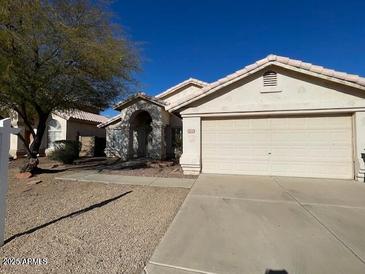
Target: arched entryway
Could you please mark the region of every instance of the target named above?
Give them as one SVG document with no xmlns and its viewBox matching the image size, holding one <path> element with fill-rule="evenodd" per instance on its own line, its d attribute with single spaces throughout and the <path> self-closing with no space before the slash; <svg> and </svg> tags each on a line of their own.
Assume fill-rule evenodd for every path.
<svg viewBox="0 0 365 274">
<path fill-rule="evenodd" d="M 149 157 L 149 148 L 151 144 L 152 120 L 151 115 L 146 111 L 139 111 L 133 114 L 130 120 L 129 143 L 129 154 L 131 158 L 136 158 Z"/>
</svg>

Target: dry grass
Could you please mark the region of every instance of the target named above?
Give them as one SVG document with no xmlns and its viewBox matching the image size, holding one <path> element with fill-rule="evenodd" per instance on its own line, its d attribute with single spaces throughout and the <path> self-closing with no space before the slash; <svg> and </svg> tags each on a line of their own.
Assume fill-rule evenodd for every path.
<svg viewBox="0 0 365 274">
<path fill-rule="evenodd" d="M 7 243 L 0 250 L 1 258 L 7 257 L 24 258 L 48 258 L 48 264 L 40 266 L 1 266 L 1 273 L 139 273 L 150 256 L 188 193 L 187 189 L 131 186 L 106 184 L 55 181 L 53 176 L 61 174 L 41 174 L 29 180 L 43 180 L 38 184 L 31 184 L 13 179 L 20 161 L 16 161 L 11 164 L 8 197 L 6 232 Z M 46 163 L 42 162 L 47 166 L 53 163 Z"/>
</svg>

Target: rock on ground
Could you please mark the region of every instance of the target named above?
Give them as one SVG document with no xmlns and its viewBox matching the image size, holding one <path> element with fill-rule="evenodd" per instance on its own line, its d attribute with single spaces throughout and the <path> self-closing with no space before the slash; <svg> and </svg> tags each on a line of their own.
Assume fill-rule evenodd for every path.
<svg viewBox="0 0 365 274">
<path fill-rule="evenodd" d="M 0 257 L 29 258 L 47 258 L 49 264 L 40 266 L 1 266 L 1 273 L 123 273 L 140 273 L 143 267 L 167 229 L 187 194 L 188 190 L 176 188 L 145 187 L 120 185 L 58 181 L 53 179 L 56 174 L 43 174 L 35 176 L 43 183 L 30 185 L 14 179 L 15 171 L 11 171 L 10 176 L 5 239 L 12 239 L 0 248 Z M 121 195 L 125 195 L 108 202 L 108 200 Z"/>
</svg>

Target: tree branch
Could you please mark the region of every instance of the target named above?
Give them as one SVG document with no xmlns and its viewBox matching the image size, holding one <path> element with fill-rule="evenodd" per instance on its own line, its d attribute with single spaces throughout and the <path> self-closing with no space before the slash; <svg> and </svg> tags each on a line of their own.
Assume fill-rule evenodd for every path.
<svg viewBox="0 0 365 274">
<path fill-rule="evenodd" d="M 30 123 L 28 117 L 25 104 L 26 103 L 22 102 L 21 106 L 24 116 L 23 120 L 27 121 L 28 129 L 29 129 L 31 133 L 33 138 L 35 138 L 35 133 L 33 127 Z"/>
<path fill-rule="evenodd" d="M 30 123 L 25 113 L 23 115 L 22 111 L 20 111 L 18 107 L 14 105 L 11 107 L 20 115 L 23 120 L 24 123 L 28 129 L 31 133 L 33 138 L 35 137 L 36 133 L 34 131 L 33 127 Z"/>
</svg>

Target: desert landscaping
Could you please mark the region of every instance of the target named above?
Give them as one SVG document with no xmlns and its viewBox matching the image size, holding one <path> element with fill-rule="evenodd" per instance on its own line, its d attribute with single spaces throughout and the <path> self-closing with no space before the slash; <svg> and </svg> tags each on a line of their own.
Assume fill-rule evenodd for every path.
<svg viewBox="0 0 365 274">
<path fill-rule="evenodd" d="M 122 274 L 333 274 L 338 273 L 365 274 L 365 90 L 364 19 L 365 1 L 295 1 L 116 1 L 94 0 L 1 0 L 0 12 L 0 274 Z"/>
<path fill-rule="evenodd" d="M 23 160 L 18 160 L 10 162 L 9 177 L 9 188 L 7 198 L 7 210 L 5 244 L 0 250 L 1 258 L 13 257 L 18 258 L 47 258 L 47 265 L 1 265 L 4 273 L 140 273 L 187 195 L 189 189 L 92 183 L 55 180 L 54 177 L 73 172 L 69 170 L 57 172 L 74 166 L 65 166 L 42 157 L 40 167 L 49 171 L 34 176 L 28 179 L 14 179 Z"/>
</svg>

